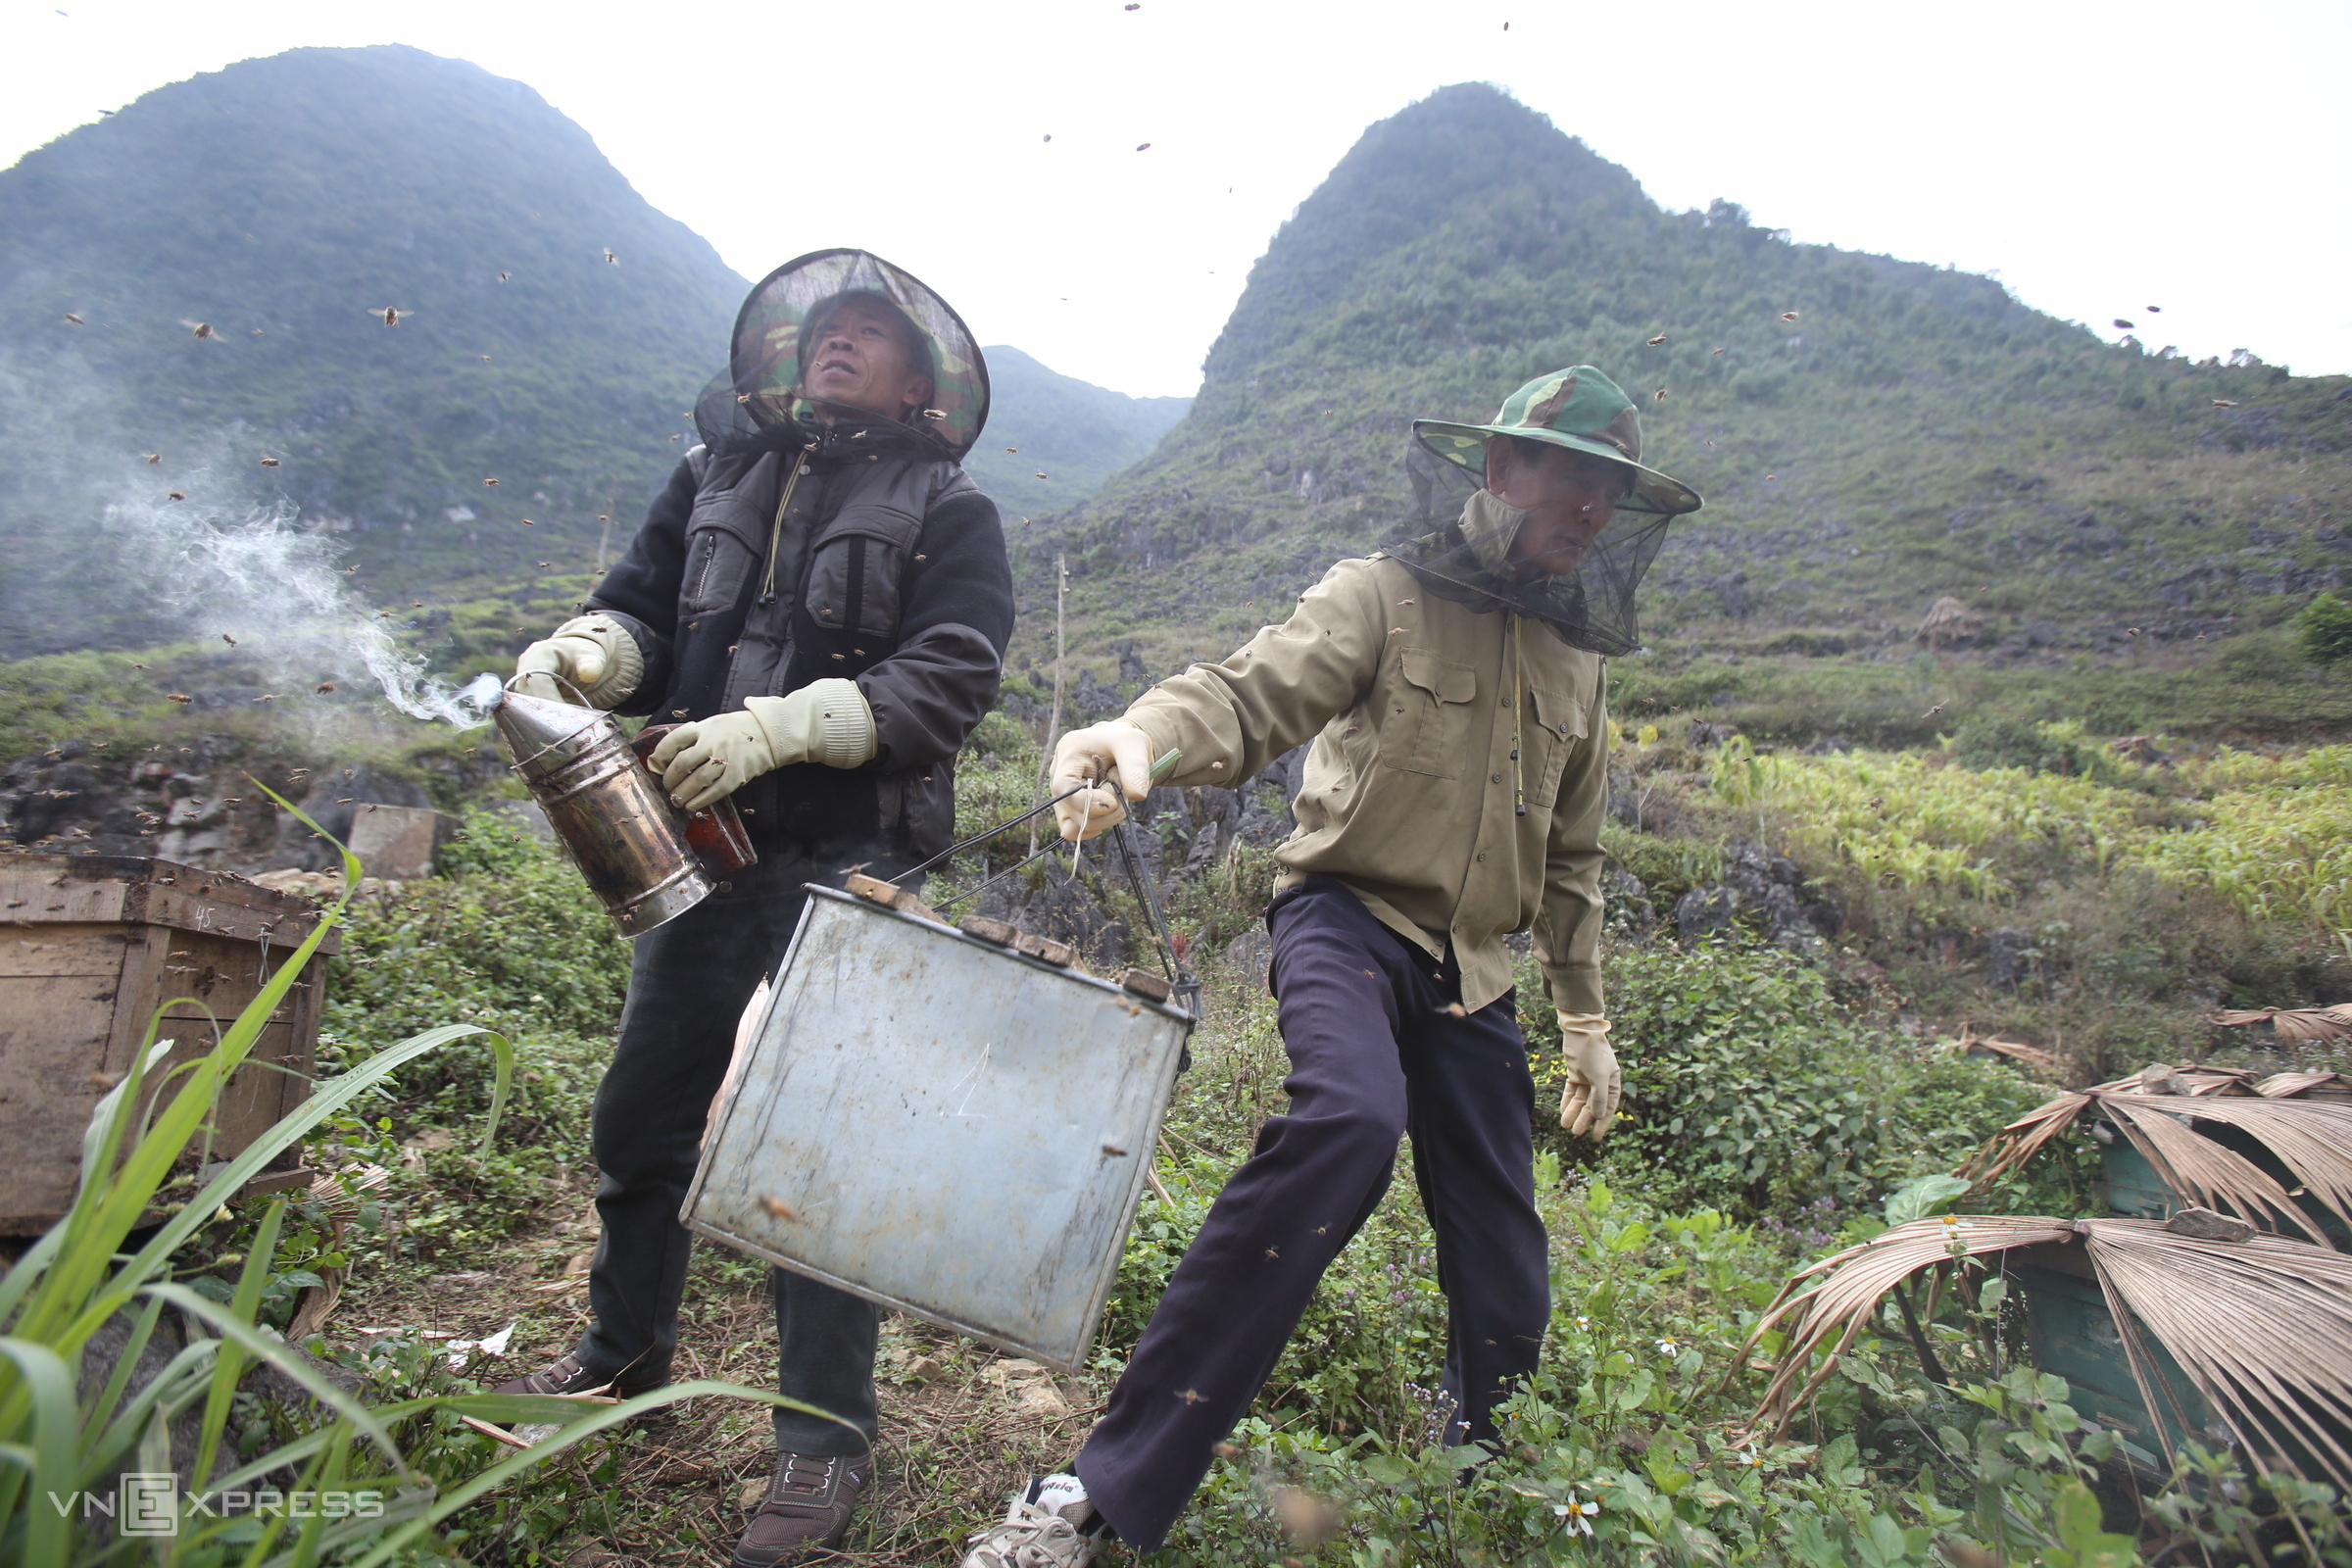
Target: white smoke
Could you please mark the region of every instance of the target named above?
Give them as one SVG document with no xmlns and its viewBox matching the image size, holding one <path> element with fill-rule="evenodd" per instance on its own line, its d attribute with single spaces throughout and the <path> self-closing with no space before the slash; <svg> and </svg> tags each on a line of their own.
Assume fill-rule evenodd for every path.
<svg viewBox="0 0 2352 1568">
<path fill-rule="evenodd" d="M 222 481 L 218 465 L 176 466 L 183 500 L 172 500 L 160 481 L 147 481 L 140 499 L 117 499 L 104 508 L 102 529 L 138 586 L 167 616 L 206 639 L 220 638 L 263 665 L 282 684 L 365 675 L 396 710 L 415 718 L 470 728 L 485 722 L 485 714 L 430 670 L 425 657 L 403 648 L 392 633 L 403 617 L 369 610 L 335 567 L 330 534 L 296 526 L 298 510 L 288 501 L 207 503 L 202 496 L 240 487 Z"/>
</svg>

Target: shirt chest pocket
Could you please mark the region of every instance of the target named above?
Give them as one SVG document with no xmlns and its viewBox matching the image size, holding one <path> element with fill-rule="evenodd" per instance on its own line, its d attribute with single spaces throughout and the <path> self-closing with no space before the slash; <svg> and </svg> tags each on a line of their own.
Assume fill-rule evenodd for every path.
<svg viewBox="0 0 2352 1568">
<path fill-rule="evenodd" d="M 896 508 L 869 504 L 846 508 L 812 543 L 803 602 L 808 614 L 822 628 L 886 638 L 897 632 L 902 607 L 902 583 L 922 526 L 920 518 Z"/>
<path fill-rule="evenodd" d="M 1381 726 L 1383 763 L 1400 770 L 1445 779 L 1459 778 L 1468 745 L 1477 684 L 1474 665 L 1443 659 L 1427 649 L 1399 649 L 1396 679 L 1391 682 Z"/>
<path fill-rule="evenodd" d="M 1541 768 L 1530 770 L 1529 806 L 1548 809 L 1555 803 L 1567 759 L 1588 738 L 1588 712 L 1586 705 L 1570 697 L 1539 688 L 1529 691 L 1531 730 Z"/>
<path fill-rule="evenodd" d="M 761 519 L 732 489 L 699 499 L 690 514 L 686 532 L 686 558 L 679 606 L 683 618 L 729 610 L 740 602 L 745 585 L 764 555 L 765 543 Z"/>
</svg>

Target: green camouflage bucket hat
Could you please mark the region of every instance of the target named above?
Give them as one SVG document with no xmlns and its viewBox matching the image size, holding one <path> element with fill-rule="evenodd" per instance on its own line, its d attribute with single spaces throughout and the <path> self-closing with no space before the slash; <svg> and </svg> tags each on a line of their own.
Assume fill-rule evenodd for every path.
<svg viewBox="0 0 2352 1568">
<path fill-rule="evenodd" d="M 1487 443 L 1497 434 L 1522 437 L 1628 464 L 1636 472 L 1635 488 L 1619 503 L 1620 509 L 1671 516 L 1699 510 L 1703 501 L 1690 487 L 1640 462 L 1641 442 L 1638 408 L 1610 378 L 1592 366 L 1576 366 L 1537 377 L 1509 395 L 1491 424 L 1479 425 L 1433 419 L 1414 419 L 1412 431 L 1433 454 L 1467 470 L 1484 483 Z"/>
</svg>

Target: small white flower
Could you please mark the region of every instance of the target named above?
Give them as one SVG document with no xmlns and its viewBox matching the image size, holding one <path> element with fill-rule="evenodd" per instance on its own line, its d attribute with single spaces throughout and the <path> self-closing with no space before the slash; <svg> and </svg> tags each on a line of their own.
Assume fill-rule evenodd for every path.
<svg viewBox="0 0 2352 1568">
<path fill-rule="evenodd" d="M 1670 1338 L 1663 1338 L 1656 1342 L 1657 1348 L 1662 1354 L 1673 1355 L 1677 1353 L 1680 1348 L 1677 1341 Z"/>
<path fill-rule="evenodd" d="M 1579 1316 L 1574 1319 L 1577 1326 L 1581 1329 L 1589 1327 L 1589 1318 L 1585 1316 Z"/>
</svg>

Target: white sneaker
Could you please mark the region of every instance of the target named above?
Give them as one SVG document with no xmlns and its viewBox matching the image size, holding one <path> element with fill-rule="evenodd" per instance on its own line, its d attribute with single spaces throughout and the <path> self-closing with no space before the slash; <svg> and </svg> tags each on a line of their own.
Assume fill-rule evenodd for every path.
<svg viewBox="0 0 2352 1568">
<path fill-rule="evenodd" d="M 1012 1499 L 1004 1521 L 971 1537 L 961 1568 L 1083 1568 L 1096 1556 L 1106 1537 L 1081 1483 L 1072 1475 L 1058 1474 L 1033 1479 L 1023 1493 Z"/>
</svg>

